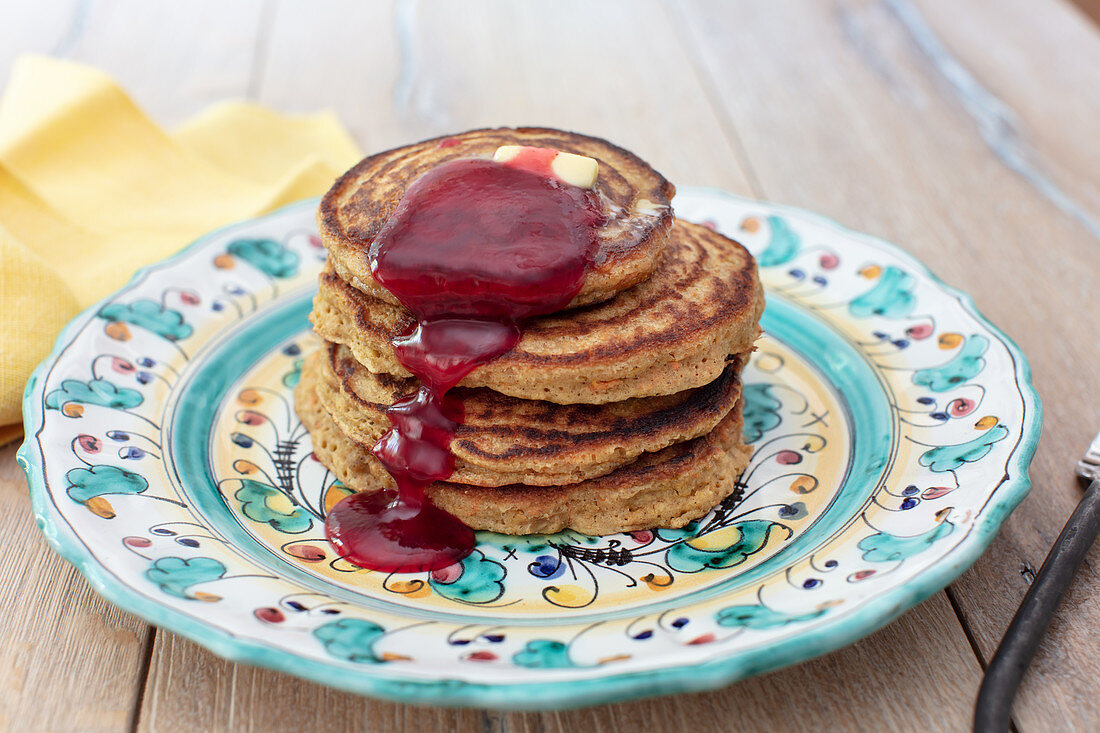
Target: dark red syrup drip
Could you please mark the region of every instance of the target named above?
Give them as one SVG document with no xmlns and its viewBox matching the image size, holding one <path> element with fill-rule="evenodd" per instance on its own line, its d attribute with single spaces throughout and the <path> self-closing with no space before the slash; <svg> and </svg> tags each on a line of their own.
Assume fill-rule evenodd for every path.
<svg viewBox="0 0 1100 733">
<path fill-rule="evenodd" d="M 455 462 L 449 445 L 462 418 L 461 402 L 446 394 L 474 368 L 510 350 L 520 340 L 522 319 L 561 310 L 578 294 L 596 246 L 596 231 L 604 221 L 594 192 L 565 184 L 549 176 L 553 151 L 525 151 L 505 165 L 478 158 L 445 163 L 414 182 L 370 248 L 372 276 L 414 314 L 417 323 L 393 341 L 398 360 L 422 382 L 418 391 L 396 402 L 387 412 L 393 426 L 372 450 L 393 477 L 398 490 L 353 495 L 336 504 L 326 518 L 326 535 L 340 554 L 354 565 L 389 572 L 436 570 L 459 561 L 474 549 L 474 532 L 451 515 L 434 506 L 424 493 L 426 485 L 449 478 Z"/>
</svg>

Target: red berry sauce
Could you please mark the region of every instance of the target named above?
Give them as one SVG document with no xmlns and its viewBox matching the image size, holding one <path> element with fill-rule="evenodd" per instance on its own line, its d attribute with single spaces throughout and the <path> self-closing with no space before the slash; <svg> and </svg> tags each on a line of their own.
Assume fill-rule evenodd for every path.
<svg viewBox="0 0 1100 733">
<path fill-rule="evenodd" d="M 522 319 L 563 309 L 577 295 L 596 248 L 598 227 L 605 221 L 593 191 L 564 184 L 551 176 L 550 165 L 554 151 L 525 150 L 504 165 L 480 158 L 445 162 L 412 184 L 368 251 L 374 278 L 415 315 L 416 324 L 393 342 L 397 358 L 423 384 L 418 391 L 399 400 L 387 412 L 393 426 L 372 449 L 394 479 L 398 490 L 354 494 L 335 505 L 326 518 L 326 535 L 346 560 L 361 567 L 390 572 L 435 570 L 457 562 L 473 551 L 475 533 L 453 516 L 434 506 L 424 493 L 426 485 L 449 478 L 455 462 L 449 443 L 463 418 L 461 402 L 446 394 L 474 368 L 510 350 L 520 340 Z"/>
</svg>

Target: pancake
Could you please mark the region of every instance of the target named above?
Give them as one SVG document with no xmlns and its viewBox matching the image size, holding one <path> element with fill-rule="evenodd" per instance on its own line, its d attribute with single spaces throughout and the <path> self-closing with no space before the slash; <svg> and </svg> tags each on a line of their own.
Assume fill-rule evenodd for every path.
<svg viewBox="0 0 1100 733">
<path fill-rule="evenodd" d="M 522 338 L 513 349 L 471 371 L 458 385 L 466 387 L 485 387 L 513 397 L 564 404 L 613 402 L 638 397 L 672 394 L 712 383 L 725 369 L 727 355 L 750 353 L 760 331 L 758 323 L 764 307 L 764 296 L 753 259 L 741 245 L 705 227 L 677 220 L 657 270 L 647 280 L 607 302 L 526 321 Z M 394 355 L 391 340 L 411 327 L 414 318 L 404 308 L 366 295 L 344 281 L 329 267 L 322 273 L 311 319 L 317 333 L 328 341 L 347 345 L 357 360 L 373 372 L 405 378 L 411 376 Z"/>
<path fill-rule="evenodd" d="M 752 451 L 742 443 L 740 403 L 709 434 L 645 455 L 605 476 L 564 486 L 536 487 L 521 485 L 486 487 L 439 481 L 426 488 L 432 502 L 474 529 L 511 534 L 553 533 L 569 528 L 592 536 L 659 527 L 678 528 L 701 516 L 735 491 L 738 478 L 748 464 Z M 374 491 L 386 485 L 369 467 L 373 460 L 367 448 L 344 435 L 317 397 L 315 376 L 304 372 L 295 392 L 295 410 L 311 435 L 315 455 L 347 486 L 358 491 Z"/>
<path fill-rule="evenodd" d="M 597 248 L 583 284 L 571 307 L 603 301 L 647 278 L 655 269 L 672 223 L 670 200 L 676 189 L 639 157 L 602 139 L 546 128 L 500 128 L 474 130 L 446 137 L 428 140 L 369 156 L 339 178 L 324 197 L 318 211 L 318 228 L 336 272 L 347 282 L 374 297 L 396 305 L 400 301 L 373 280 L 366 252 L 412 182 L 442 163 L 460 158 L 490 158 L 500 145 L 548 147 L 597 159 L 600 165 L 595 188 L 607 221 L 599 230 Z"/>
<path fill-rule="evenodd" d="M 714 383 L 668 396 L 642 398 L 601 405 L 561 405 L 506 396 L 487 389 L 458 389 L 450 394 L 462 400 L 466 421 L 457 427 L 451 446 L 456 461 L 451 481 L 482 486 L 497 486 L 518 483 L 541 486 L 569 484 L 606 474 L 646 453 L 708 433 L 729 412 L 740 397 L 740 358 L 734 356 Z M 308 358 L 302 373 L 315 380 L 318 397 L 341 431 L 358 443 L 372 447 L 391 426 L 384 410 L 399 398 L 417 390 L 417 381 L 372 373 L 355 360 L 345 345 L 328 344 L 322 351 Z M 374 474 L 381 476 L 383 470 L 379 464 Z"/>
</svg>

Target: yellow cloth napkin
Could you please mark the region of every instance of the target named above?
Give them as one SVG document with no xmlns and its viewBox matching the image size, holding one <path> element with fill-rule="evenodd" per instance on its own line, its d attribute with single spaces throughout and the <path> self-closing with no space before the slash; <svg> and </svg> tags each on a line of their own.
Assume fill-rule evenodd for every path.
<svg viewBox="0 0 1100 733">
<path fill-rule="evenodd" d="M 170 255 L 209 230 L 325 191 L 336 176 L 360 158 L 358 148 L 332 113 L 292 118 L 252 104 L 229 102 L 213 106 L 170 134 L 148 119 L 110 77 L 92 68 L 46 57 L 29 56 L 18 59 L 0 102 L 0 445 L 20 435 L 21 392 L 34 367 L 48 355 L 59 329 L 82 309 L 126 283 L 136 269 Z"/>
</svg>

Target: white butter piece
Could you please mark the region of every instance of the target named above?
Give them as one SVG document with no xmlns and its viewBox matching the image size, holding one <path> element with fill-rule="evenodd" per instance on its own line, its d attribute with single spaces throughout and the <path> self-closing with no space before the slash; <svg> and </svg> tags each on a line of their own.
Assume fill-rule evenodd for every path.
<svg viewBox="0 0 1100 733">
<path fill-rule="evenodd" d="M 594 185 L 598 175 L 598 163 L 594 158 L 573 154 L 559 152 L 552 162 L 551 167 L 557 177 L 566 183 L 583 188 L 590 188 Z"/>
<path fill-rule="evenodd" d="M 495 162 L 504 163 L 516 158 L 524 146 L 508 145 L 498 147 L 494 154 L 493 159 Z"/>
<path fill-rule="evenodd" d="M 551 149 L 526 146 L 507 145 L 498 147 L 493 156 L 493 161 L 506 164 L 514 162 L 516 166 L 532 172 L 555 177 L 565 183 L 583 188 L 592 188 L 598 176 L 599 162 L 592 158 Z M 528 156 L 520 157 L 525 151 L 529 151 Z"/>
</svg>

